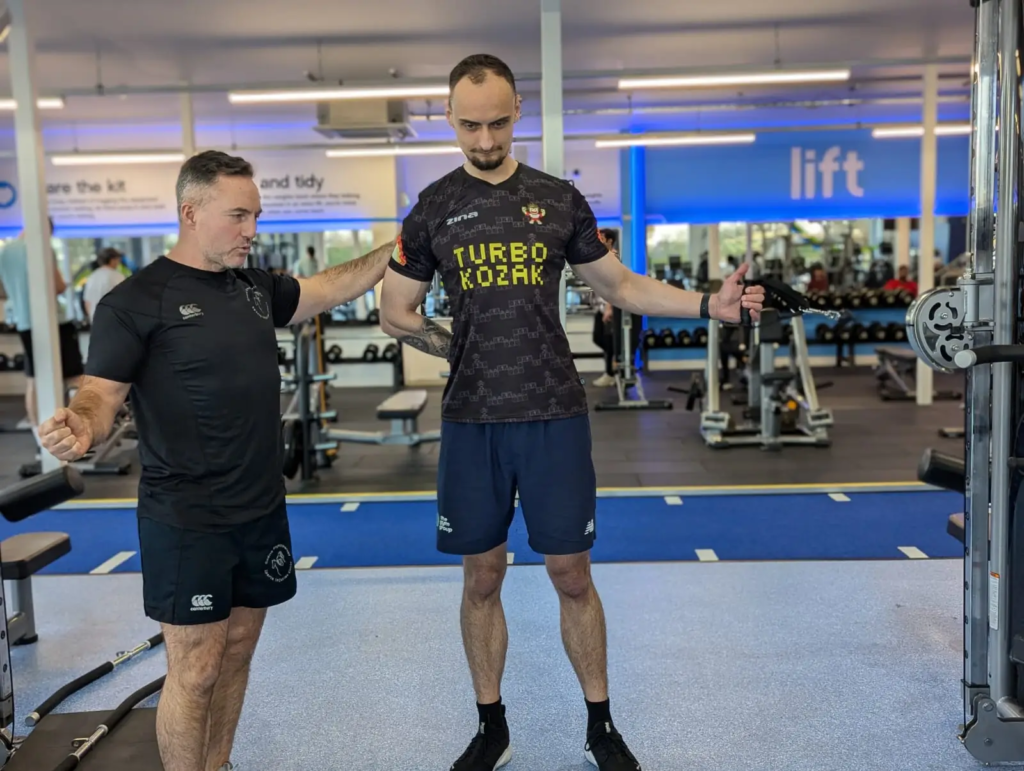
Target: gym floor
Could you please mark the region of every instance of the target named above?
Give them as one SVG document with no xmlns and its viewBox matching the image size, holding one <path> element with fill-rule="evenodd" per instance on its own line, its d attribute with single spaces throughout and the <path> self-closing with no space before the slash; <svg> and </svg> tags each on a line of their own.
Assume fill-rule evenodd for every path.
<svg viewBox="0 0 1024 771">
<path fill-rule="evenodd" d="M 964 771 L 978 767 L 954 735 L 962 716 L 962 548 L 944 532 L 947 515 L 960 509 L 962 497 L 915 486 L 917 461 L 926 446 L 962 453 L 962 441 L 939 438 L 938 428 L 962 426 L 960 402 L 939 402 L 927 408 L 877 399 L 871 372 L 814 370 L 817 381 L 835 381 L 819 398 L 835 414 L 831 448 L 710 450 L 697 435 L 698 416 L 685 410 L 686 395 L 666 391 L 689 377 L 658 373 L 647 379 L 648 396 L 673 398 L 673 412 L 593 412 L 594 456 L 602 493 L 594 575 L 607 614 L 613 716 L 647 771 L 691 768 L 805 771 L 836 768 Z M 298 598 L 271 612 L 257 656 L 232 760 L 244 771 L 271 768 L 357 768 L 363 771 L 446 769 L 472 737 L 477 717 L 458 627 L 461 569 L 432 550 L 437 444 L 414 449 L 344 444 L 337 462 L 312 485 L 291 484 L 295 556 L 301 563 Z M 72 533 L 73 551 L 35 579 L 39 643 L 12 650 L 18 733 L 27 714 L 57 687 L 158 631 L 144 616 L 131 500 L 137 478 L 86 477 L 88 501 L 22 523 Z M 583 771 L 585 708 L 559 637 L 557 600 L 517 518 L 509 543 L 515 555 L 503 593 L 511 640 L 503 692 L 514 737 L 511 769 Z M 149 652 L 65 703 L 59 711 L 105 710 L 166 671 L 163 651 Z M 335 390 L 340 427 L 380 431 L 372 412 L 385 390 Z M 32 458 L 31 436 L 0 433 L 0 485 L 17 481 L 17 466 Z M 420 428 L 438 427 L 440 391 L 435 391 Z M 13 423 L 20 416 L 16 399 L 0 405 L 0 418 Z M 591 403 L 613 397 L 613 391 L 591 390 Z M 963 387 L 938 377 L 936 388 Z"/>
<path fill-rule="evenodd" d="M 599 488 L 673 488 L 699 486 L 729 487 L 746 485 L 899 482 L 915 480 L 917 464 L 923 450 L 930 446 L 958 451 L 961 441 L 939 438 L 937 430 L 943 426 L 963 427 L 963 412 L 958 401 L 940 401 L 921 409 L 911 402 L 882 402 L 875 392 L 875 379 L 869 367 L 849 370 L 814 369 L 817 383 L 831 381 L 833 386 L 819 391 L 820 404 L 834 411 L 831 448 L 789 447 L 778 453 L 766 453 L 754 447 L 712 451 L 699 436 L 699 413 L 685 410 L 687 395 L 666 390 L 672 386 L 688 386 L 689 373 L 654 372 L 644 380 L 648 398 L 668 398 L 675 404 L 672 411 L 624 412 L 591 412 L 594 458 Z M 296 479 L 288 485 L 291 493 L 348 494 L 436 491 L 438 443 L 412 448 L 344 443 L 332 468 L 319 470 L 318 480 L 304 484 Z M 334 389 L 330 406 L 339 412 L 338 428 L 373 431 L 389 428 L 375 417 L 375 407 L 389 395 L 388 389 Z M 35 456 L 34 441 L 28 432 L 0 433 L 0 486 L 17 481 L 17 469 Z M 137 491 L 137 461 L 130 476 L 87 476 L 87 497 L 101 499 L 135 498 Z M 441 389 L 430 389 L 430 399 L 419 425 L 423 431 L 440 427 Z M 0 400 L 0 424 L 14 426 L 24 414 L 21 400 L 10 397 Z M 590 405 L 615 398 L 614 389 L 588 389 Z M 962 378 L 936 376 L 936 388 L 962 390 Z M 731 400 L 731 394 L 723 394 L 723 407 Z"/>
</svg>

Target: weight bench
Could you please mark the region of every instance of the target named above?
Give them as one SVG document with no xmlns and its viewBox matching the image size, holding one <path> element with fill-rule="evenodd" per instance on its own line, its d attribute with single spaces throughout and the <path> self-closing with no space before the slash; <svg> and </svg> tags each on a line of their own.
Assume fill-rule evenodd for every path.
<svg viewBox="0 0 1024 771">
<path fill-rule="evenodd" d="M 905 348 L 877 347 L 875 351 L 879 363 L 875 370 L 879 395 L 884 401 L 895 400 L 916 401 L 916 391 L 914 383 L 918 358 L 913 349 Z M 933 398 L 942 400 L 963 398 L 960 392 L 935 390 Z"/>
<path fill-rule="evenodd" d="M 417 446 L 421 443 L 439 441 L 442 433 L 438 430 L 421 433 L 418 428 L 418 418 L 427 404 L 429 393 L 425 390 L 402 390 L 393 394 L 377 406 L 376 412 L 378 420 L 388 420 L 392 423 L 390 432 L 371 432 L 335 429 L 326 430 L 326 434 L 329 439 L 345 442 L 386 445 Z"/>
<path fill-rule="evenodd" d="M 12 536 L 0 542 L 0 559 L 2 563 L 2 579 L 13 583 L 13 595 L 11 611 L 7 619 L 9 640 L 12 645 L 34 644 L 38 639 L 35 622 L 32 586 L 32 576 L 71 551 L 71 543 L 69 534 L 55 532 L 31 532 Z"/>
</svg>

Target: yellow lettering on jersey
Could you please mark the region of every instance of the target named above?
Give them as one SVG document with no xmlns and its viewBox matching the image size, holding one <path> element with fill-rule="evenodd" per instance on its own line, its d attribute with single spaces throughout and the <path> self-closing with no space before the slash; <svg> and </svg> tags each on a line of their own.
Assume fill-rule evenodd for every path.
<svg viewBox="0 0 1024 771">
<path fill-rule="evenodd" d="M 461 286 L 462 290 L 472 290 L 474 287 L 471 280 L 472 268 L 468 268 L 460 270 Z"/>
<path fill-rule="evenodd" d="M 478 249 L 474 249 L 474 245 L 470 245 L 469 250 L 470 258 L 474 264 L 482 264 L 486 258 L 486 245 L 481 244 Z"/>
<path fill-rule="evenodd" d="M 462 246 L 454 249 L 454 255 L 456 256 L 460 268 L 464 267 L 463 257 L 465 250 Z"/>
<path fill-rule="evenodd" d="M 478 286 L 483 287 L 487 287 L 494 283 L 494 275 L 492 269 L 488 266 L 484 265 L 477 268 L 476 271 L 476 278 Z"/>
<path fill-rule="evenodd" d="M 542 266 L 537 264 L 535 264 L 530 266 L 531 270 L 531 283 L 535 285 L 543 285 Z"/>
<path fill-rule="evenodd" d="M 540 263 L 547 259 L 547 248 L 540 242 L 533 244 L 531 256 L 535 263 Z"/>
<path fill-rule="evenodd" d="M 512 284 L 516 285 L 520 284 L 529 285 L 529 272 L 526 265 L 513 265 L 512 272 Z"/>
<path fill-rule="evenodd" d="M 506 253 L 506 245 L 499 243 L 489 243 L 489 251 L 490 261 L 492 264 L 499 263 L 503 263 L 507 261 Z"/>
<path fill-rule="evenodd" d="M 500 286 L 509 286 L 508 276 L 509 270 L 509 266 L 505 264 L 500 264 L 495 266 L 494 270 L 495 270 L 497 277 L 497 284 Z"/>
<path fill-rule="evenodd" d="M 527 247 L 525 243 L 519 242 L 514 242 L 509 245 L 511 262 L 516 263 L 523 263 L 526 261 Z"/>
</svg>

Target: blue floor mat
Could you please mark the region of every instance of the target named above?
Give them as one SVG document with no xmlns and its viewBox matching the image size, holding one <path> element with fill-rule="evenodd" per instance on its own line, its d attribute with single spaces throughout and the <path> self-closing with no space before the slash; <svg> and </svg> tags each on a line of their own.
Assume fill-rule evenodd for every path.
<svg viewBox="0 0 1024 771">
<path fill-rule="evenodd" d="M 912 547 L 929 558 L 961 558 L 964 548 L 946 533 L 947 518 L 963 508 L 963 497 L 953 492 L 848 493 L 849 501 L 837 501 L 824 494 L 692 496 L 673 506 L 660 497 L 598 499 L 597 540 L 592 555 L 595 562 L 691 561 L 703 558 L 725 560 L 774 560 L 907 559 L 899 547 Z M 367 502 L 348 512 L 339 503 L 289 503 L 294 558 L 316 558 L 313 568 L 458 564 L 460 558 L 438 553 L 435 548 L 436 502 Z M 135 510 L 98 508 L 48 511 L 21 523 L 0 523 L 0 538 L 27 531 L 59 531 L 71 534 L 72 552 L 42 571 L 49 574 L 88 573 L 111 560 L 118 563 L 106 572 L 137 572 L 141 569 Z M 516 564 L 540 563 L 543 559 L 530 548 L 522 511 L 518 510 L 508 540 Z"/>
</svg>

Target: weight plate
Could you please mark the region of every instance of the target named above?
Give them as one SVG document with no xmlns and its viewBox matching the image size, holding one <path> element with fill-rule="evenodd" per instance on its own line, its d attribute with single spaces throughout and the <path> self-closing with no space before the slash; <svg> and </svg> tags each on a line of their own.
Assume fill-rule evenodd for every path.
<svg viewBox="0 0 1024 771">
<path fill-rule="evenodd" d="M 952 373 L 958 370 L 953 361 L 956 353 L 969 347 L 963 326 L 964 308 L 964 299 L 960 288 L 940 287 L 925 292 L 911 304 L 906 317 L 907 339 L 917 356 L 933 369 L 941 372 Z"/>
</svg>

